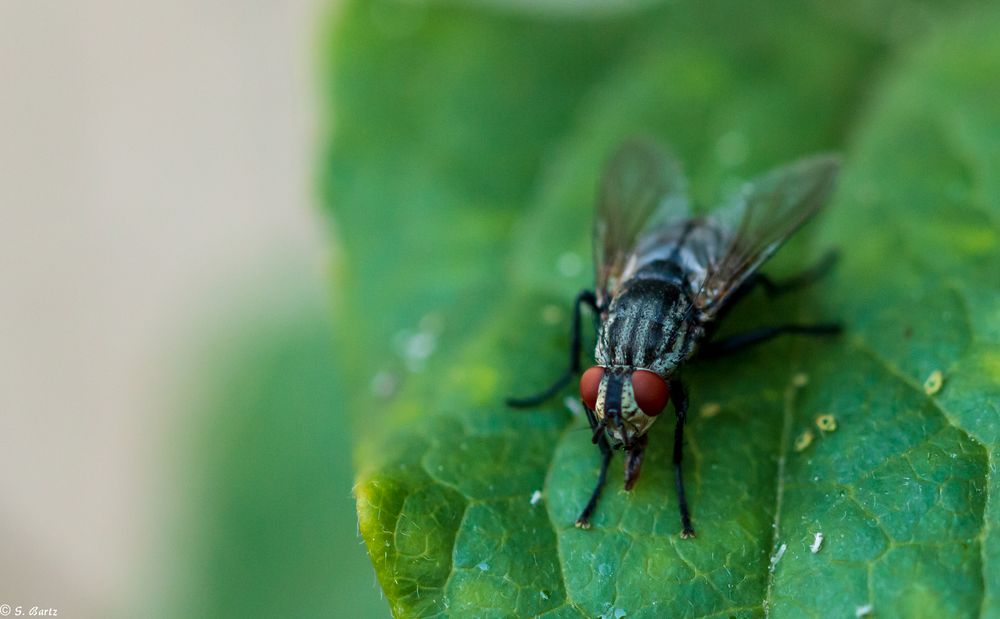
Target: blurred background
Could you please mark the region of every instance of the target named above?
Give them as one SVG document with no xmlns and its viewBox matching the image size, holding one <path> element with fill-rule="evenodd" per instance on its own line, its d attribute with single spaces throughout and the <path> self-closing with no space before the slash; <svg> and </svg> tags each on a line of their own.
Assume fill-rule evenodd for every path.
<svg viewBox="0 0 1000 619">
<path fill-rule="evenodd" d="M 329 321 L 330 236 L 316 199 L 318 37 L 333 8 L 320 0 L 275 2 L 93 0 L 73 3 L 0 0 L 0 439 L 0 604 L 56 609 L 60 617 L 156 616 L 387 616 L 358 534 L 351 491 L 350 448 L 335 382 Z"/>
</svg>

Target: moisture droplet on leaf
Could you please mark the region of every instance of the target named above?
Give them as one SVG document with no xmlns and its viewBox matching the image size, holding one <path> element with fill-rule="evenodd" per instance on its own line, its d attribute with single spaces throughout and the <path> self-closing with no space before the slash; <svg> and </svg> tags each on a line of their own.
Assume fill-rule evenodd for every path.
<svg viewBox="0 0 1000 619">
<path fill-rule="evenodd" d="M 810 547 L 810 551 L 814 554 L 818 553 L 822 546 L 824 540 L 824 536 L 822 532 L 818 532 L 814 534 L 814 540 Z"/>
<path fill-rule="evenodd" d="M 859 618 L 864 617 L 870 616 L 873 611 L 873 605 L 869 604 L 865 604 L 865 605 L 857 607 L 855 612 L 855 616 Z"/>
<path fill-rule="evenodd" d="M 580 417 L 584 415 L 583 407 L 579 399 L 575 398 L 571 396 L 567 396 L 564 400 L 564 404 L 569 411 L 575 416 Z"/>
<path fill-rule="evenodd" d="M 803 452 L 813 442 L 814 436 L 811 430 L 805 430 L 795 439 L 794 448 L 796 452 Z"/>
<path fill-rule="evenodd" d="M 787 543 L 782 543 L 775 554 L 770 560 L 770 571 L 773 573 L 776 567 L 776 566 L 783 556 L 787 548 Z"/>
<path fill-rule="evenodd" d="M 598 616 L 599 619 L 621 619 L 627 615 L 627 611 L 623 609 L 614 607 L 609 603 L 605 603 L 605 612 Z"/>
<path fill-rule="evenodd" d="M 837 421 L 833 414 L 823 414 L 816 417 L 815 423 L 821 432 L 834 432 L 837 428 Z"/>
<path fill-rule="evenodd" d="M 477 568 L 484 572 L 489 570 L 489 564 L 485 562 L 482 562 L 477 565 Z"/>
<path fill-rule="evenodd" d="M 939 370 L 934 370 L 924 382 L 924 391 L 929 395 L 936 394 L 941 388 L 943 384 L 943 373 Z"/>
<path fill-rule="evenodd" d="M 533 506 L 538 504 L 541 500 L 543 495 L 540 490 L 535 490 L 531 496 L 530 500 L 530 504 Z"/>
<path fill-rule="evenodd" d="M 378 372 L 373 378 L 370 384 L 370 389 L 373 395 L 385 399 L 389 398 L 396 392 L 398 385 L 398 380 L 395 375 L 387 371 L 383 370 Z"/>
<path fill-rule="evenodd" d="M 404 354 L 408 358 L 412 359 L 423 360 L 430 356 L 436 345 L 436 338 L 431 332 L 419 332 L 408 339 L 405 344 Z"/>
<path fill-rule="evenodd" d="M 574 252 L 565 252 L 557 259 L 557 268 L 561 275 L 568 278 L 577 276 L 582 270 L 582 260 L 580 256 Z"/>
</svg>

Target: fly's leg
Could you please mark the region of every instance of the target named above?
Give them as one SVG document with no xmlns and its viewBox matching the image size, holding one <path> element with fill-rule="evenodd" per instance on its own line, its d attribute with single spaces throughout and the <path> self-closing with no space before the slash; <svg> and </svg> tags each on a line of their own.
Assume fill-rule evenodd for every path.
<svg viewBox="0 0 1000 619">
<path fill-rule="evenodd" d="M 598 481 L 587 503 L 576 522 L 575 526 L 585 529 L 589 529 L 590 525 L 589 520 L 594 511 L 606 481 L 607 473 L 612 455 L 612 451 L 603 432 L 599 434 L 595 433 L 596 443 L 600 449 L 602 458 Z M 585 407 L 588 419 L 592 428 L 597 429 L 598 423 L 594 415 L 589 409 Z"/>
<path fill-rule="evenodd" d="M 581 306 L 585 304 L 597 313 L 597 306 L 596 297 L 593 292 L 584 290 L 579 293 L 574 303 L 574 309 L 571 330 L 571 336 L 568 368 L 552 385 L 537 395 L 523 398 L 508 398 L 506 402 L 508 406 L 519 408 L 525 408 L 538 405 L 552 397 L 568 384 L 575 374 L 580 372 L 581 332 Z"/>
<path fill-rule="evenodd" d="M 612 455 L 612 451 L 605 437 L 601 436 L 597 444 L 600 448 L 602 457 L 601 466 L 597 483 L 588 502 L 578 518 L 575 524 L 578 528 L 589 529 L 590 525 L 589 520 L 594 511 L 606 481 L 607 472 Z"/>
<path fill-rule="evenodd" d="M 683 436 L 688 404 L 687 395 L 681 380 L 670 380 L 670 390 L 676 414 L 676 421 L 674 437 L 673 462 L 675 474 L 675 482 L 682 525 L 681 539 L 686 539 L 696 536 L 692 525 L 683 482 L 682 470 L 683 452 Z"/>
<path fill-rule="evenodd" d="M 789 278 L 777 282 L 760 273 L 755 274 L 749 278 L 734 292 L 716 315 L 714 322 L 709 328 L 708 335 L 710 337 L 719 323 L 721 323 L 727 314 L 759 284 L 769 297 L 774 297 L 800 288 L 815 282 L 827 274 L 839 258 L 838 250 L 828 250 L 816 264 Z"/>
<path fill-rule="evenodd" d="M 835 323 L 823 323 L 812 325 L 785 325 L 761 328 L 715 341 L 710 341 L 701 346 L 697 356 L 702 359 L 715 358 L 727 355 L 766 341 L 783 334 L 820 335 L 834 335 L 842 332 L 842 327 Z M 708 333 L 710 338 L 728 311 L 756 285 L 761 285 L 769 296 L 776 296 L 813 283 L 827 274 L 836 262 L 839 256 L 837 250 L 829 250 L 820 261 L 811 267 L 790 278 L 776 282 L 759 273 L 755 275 L 740 287 L 734 294 L 732 299 L 717 316 Z"/>
<path fill-rule="evenodd" d="M 648 435 L 644 434 L 637 439 L 628 450 L 625 461 L 625 490 L 631 490 L 634 486 L 639 477 L 644 454 L 648 441 Z"/>
<path fill-rule="evenodd" d="M 769 296 L 776 296 L 812 284 L 827 275 L 839 258 L 838 250 L 832 249 L 825 253 L 821 259 L 814 265 L 787 279 L 776 282 L 762 274 L 758 274 L 751 280 L 751 284 L 759 284 Z"/>
<path fill-rule="evenodd" d="M 762 328 L 735 335 L 716 341 L 703 344 L 697 356 L 702 359 L 716 358 L 730 354 L 769 340 L 783 334 L 820 335 L 836 335 L 842 331 L 842 327 L 834 322 L 829 324 L 803 325 L 786 325 Z"/>
</svg>

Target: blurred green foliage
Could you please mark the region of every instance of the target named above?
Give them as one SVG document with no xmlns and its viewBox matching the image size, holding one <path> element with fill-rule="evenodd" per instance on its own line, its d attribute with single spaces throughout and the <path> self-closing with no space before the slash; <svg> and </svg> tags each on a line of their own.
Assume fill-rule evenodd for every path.
<svg viewBox="0 0 1000 619">
<path fill-rule="evenodd" d="M 1000 294 L 998 115 L 1000 100 L 1000 11 L 983 5 L 884 3 L 677 3 L 610 15 L 527 14 L 464 3 L 346 2 L 331 40 L 328 82 L 333 130 L 324 174 L 326 198 L 342 245 L 336 322 L 348 400 L 361 430 L 356 453 L 359 523 L 384 591 L 396 616 L 849 617 L 870 605 L 880 617 L 1000 616 L 1000 550 L 993 453 L 1000 437 Z M 768 272 L 789 272 L 837 246 L 844 256 L 835 273 L 808 291 L 776 302 L 753 295 L 733 314 L 726 331 L 779 322 L 841 319 L 848 331 L 836 342 L 784 339 L 735 357 L 685 368 L 694 410 L 716 402 L 719 414 L 694 417 L 688 432 L 688 480 L 698 539 L 681 542 L 669 468 L 670 423 L 654 426 L 642 479 L 633 493 L 622 492 L 619 457 L 590 532 L 572 527 L 597 473 L 598 456 L 583 422 L 557 400 L 529 414 L 505 409 L 502 397 L 545 385 L 565 364 L 570 298 L 587 285 L 592 201 L 602 159 L 625 137 L 639 130 L 662 137 L 685 161 L 696 201 L 706 206 L 756 172 L 814 150 L 841 150 L 847 161 L 840 189 L 824 216 L 781 252 Z M 935 369 L 944 373 L 944 389 L 928 396 L 922 384 Z M 814 418 L 829 412 L 838 420 L 836 432 L 820 432 Z M 808 429 L 817 439 L 798 452 L 793 441 Z M 817 532 L 825 536 L 819 553 L 810 552 Z"/>
<path fill-rule="evenodd" d="M 310 302 L 299 311 L 259 318 L 243 317 L 214 332 L 205 347 L 196 387 L 199 393 L 188 428 L 195 428 L 188 457 L 179 467 L 190 481 L 187 514 L 179 535 L 180 560 L 178 589 L 166 602 L 163 614 L 173 617 L 383 617 L 389 615 L 358 537 L 356 515 L 351 497 L 350 416 L 342 401 L 343 386 L 335 363 L 329 318 Z"/>
</svg>

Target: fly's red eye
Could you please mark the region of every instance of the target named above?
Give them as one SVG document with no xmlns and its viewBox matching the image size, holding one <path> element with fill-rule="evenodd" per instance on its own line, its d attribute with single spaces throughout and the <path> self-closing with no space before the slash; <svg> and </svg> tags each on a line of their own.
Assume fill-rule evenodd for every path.
<svg viewBox="0 0 1000 619">
<path fill-rule="evenodd" d="M 596 406 L 598 397 L 600 384 L 604 374 L 604 368 L 598 366 L 594 366 L 585 371 L 581 377 L 580 382 L 580 391 L 581 397 L 585 405 L 592 410 L 596 410 Z"/>
<path fill-rule="evenodd" d="M 632 375 L 632 383 L 635 400 L 641 410 L 648 416 L 655 416 L 661 413 L 669 399 L 669 390 L 665 381 L 658 375 L 652 372 L 644 370 L 637 370 Z"/>
</svg>

